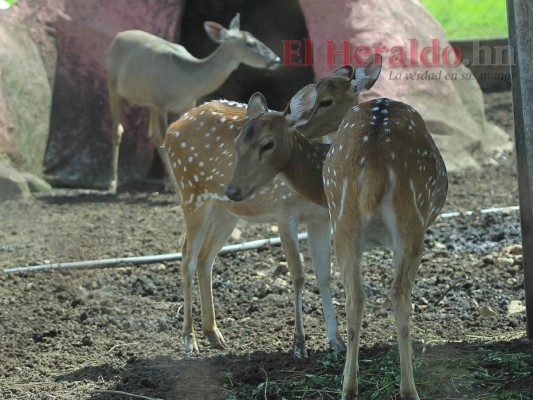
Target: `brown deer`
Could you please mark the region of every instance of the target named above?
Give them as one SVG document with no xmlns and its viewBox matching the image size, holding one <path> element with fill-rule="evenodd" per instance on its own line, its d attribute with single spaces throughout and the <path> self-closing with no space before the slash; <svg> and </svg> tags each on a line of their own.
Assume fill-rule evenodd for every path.
<svg viewBox="0 0 533 400">
<path fill-rule="evenodd" d="M 307 356 L 302 309 L 302 299 L 305 277 L 299 254 L 298 226 L 301 221 L 307 223 L 313 265 L 321 295 L 328 340 L 336 351 L 343 352 L 345 348 L 339 334 L 330 291 L 330 225 L 327 210 L 312 203 L 290 189 L 283 179 L 276 179 L 241 204 L 230 201 L 223 193 L 233 172 L 236 155 L 232 144 L 246 119 L 246 104 L 225 101 L 211 101 L 186 113 L 168 129 L 164 147 L 168 155 L 168 163 L 175 179 L 175 187 L 182 208 L 186 226 L 186 234 L 183 241 L 183 257 L 182 270 L 184 293 L 184 319 L 183 334 L 186 351 L 198 351 L 192 320 L 192 287 L 194 274 L 197 270 L 201 299 L 202 329 L 213 347 L 225 347 L 225 341 L 216 324 L 211 281 L 213 262 L 217 254 L 227 240 L 239 219 L 254 222 L 277 222 L 284 252 L 286 256 L 294 289 L 294 304 L 295 320 L 293 353 L 296 358 Z M 306 110 L 308 120 L 299 126 L 309 137 L 317 137 L 336 130 L 346 111 L 356 103 L 363 78 L 354 78 L 352 67 L 346 66 L 338 69 L 329 77 L 317 83 L 317 95 L 312 107 Z M 302 105 L 300 97 L 295 95 L 286 112 L 288 116 L 299 113 Z M 372 71 L 376 74 L 370 79 L 364 78 L 367 83 L 365 89 L 369 89 L 378 77 L 380 71 Z M 359 76 L 363 76 L 366 69 L 362 68 L 356 71 Z"/>
<path fill-rule="evenodd" d="M 346 114 L 328 151 L 321 145 L 311 142 L 297 131 L 299 124 L 306 123 L 306 111 L 314 107 L 316 88 L 310 85 L 301 96 L 300 116 L 277 112 L 269 114 L 264 97 L 258 93 L 252 96 L 247 109 L 248 119 L 235 142 L 238 155 L 233 177 L 226 190 L 228 197 L 238 202 L 245 201 L 271 182 L 279 172 L 294 190 L 317 204 L 328 208 L 332 224 L 334 250 L 343 278 L 346 296 L 347 334 L 347 351 L 344 375 L 342 400 L 351 400 L 357 397 L 358 352 L 365 300 L 361 263 L 364 247 L 380 244 L 393 247 L 394 278 L 391 292 L 400 352 L 401 374 L 400 394 L 404 400 L 419 399 L 414 382 L 409 322 L 411 310 L 411 295 L 423 251 L 425 231 L 434 221 L 444 204 L 447 193 L 447 171 L 442 158 L 420 115 L 410 105 L 387 99 L 377 99 L 354 106 Z"/>
<path fill-rule="evenodd" d="M 120 122 L 120 103 L 122 97 L 132 103 L 149 108 L 149 135 L 162 160 L 165 159 L 161 149 L 168 124 L 168 113 L 173 112 L 181 114 L 194 107 L 197 99 L 216 90 L 241 63 L 257 68 L 265 68 L 274 69 L 280 65 L 280 58 L 264 44 L 248 32 L 240 30 L 240 18 L 238 13 L 232 20 L 228 29 L 215 22 L 205 22 L 204 27 L 209 37 L 220 45 L 211 55 L 203 59 L 199 59 L 190 54 L 183 46 L 168 41 L 143 31 L 133 30 L 121 32 L 116 36 L 107 50 L 105 62 L 107 74 L 112 123 L 113 155 L 113 168 L 109 191 L 116 192 L 117 185 L 119 149 L 123 132 L 123 128 Z"/>
</svg>

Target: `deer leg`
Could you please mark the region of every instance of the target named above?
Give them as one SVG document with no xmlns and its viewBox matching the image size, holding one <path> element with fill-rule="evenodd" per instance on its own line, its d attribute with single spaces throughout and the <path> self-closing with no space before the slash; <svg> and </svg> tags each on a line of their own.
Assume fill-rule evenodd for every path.
<svg viewBox="0 0 533 400">
<path fill-rule="evenodd" d="M 183 284 L 184 308 L 184 323 L 182 333 L 186 352 L 199 352 L 193 325 L 192 310 L 192 289 L 194 277 L 198 263 L 198 257 L 206 237 L 210 218 L 210 205 L 208 204 L 200 208 L 200 212 L 197 213 L 200 218 L 194 218 L 185 213 L 186 227 L 186 232 L 182 246 L 182 253 L 183 259 L 181 267 L 181 272 Z"/>
<path fill-rule="evenodd" d="M 361 217 L 357 215 L 358 211 L 352 210 L 352 218 L 341 217 L 337 219 L 333 236 L 334 245 L 336 257 L 343 279 L 346 298 L 347 342 L 346 360 L 344 370 L 342 400 L 353 400 L 357 398 L 358 392 L 358 372 L 359 366 L 358 362 L 360 341 L 365 301 L 365 297 L 361 264 L 362 260 L 363 246 L 361 226 Z"/>
<path fill-rule="evenodd" d="M 394 262 L 396 272 L 392 287 L 392 299 L 396 323 L 400 357 L 401 375 L 400 393 L 403 400 L 419 400 L 415 385 L 413 369 L 413 354 L 411 342 L 410 331 L 411 296 L 422 254 L 423 246 L 423 231 L 421 235 L 410 231 L 409 235 L 404 235 L 393 244 L 394 248 Z"/>
<path fill-rule="evenodd" d="M 294 303 L 295 323 L 293 347 L 293 354 L 295 358 L 304 358 L 308 357 L 305 340 L 305 334 L 303 318 L 303 292 L 305 281 L 305 277 L 303 268 L 300 257 L 298 235 L 298 220 L 293 218 L 292 219 L 285 215 L 280 214 L 278 218 L 278 224 L 280 237 L 283 250 L 285 254 L 293 286 L 294 294 Z"/>
<path fill-rule="evenodd" d="M 152 135 L 152 139 L 157 151 L 159 156 L 163 163 L 165 171 L 165 191 L 171 191 L 174 187 L 172 181 L 173 172 L 169 164 L 165 161 L 167 157 L 166 151 L 163 145 L 166 133 L 168 126 L 168 113 L 165 111 L 162 112 L 160 111 L 155 114 L 155 118 L 157 122 L 157 126 L 154 130 Z"/>
<path fill-rule="evenodd" d="M 190 269 L 194 270 L 196 268 L 190 264 L 192 264 L 192 258 L 189 254 L 187 244 L 188 238 L 186 233 L 183 238 L 182 247 L 182 255 L 183 259 L 181 267 L 182 282 L 183 288 L 184 306 L 183 310 L 184 314 L 184 320 L 182 332 L 182 336 L 184 341 L 184 347 L 186 352 L 188 353 L 192 351 L 199 352 L 199 351 L 194 330 L 192 314 L 192 289 L 194 273 Z"/>
<path fill-rule="evenodd" d="M 110 83 L 108 83 L 108 88 L 112 125 L 112 174 L 108 189 L 111 193 L 116 193 L 118 182 L 118 166 L 119 150 L 123 133 L 124 132 L 122 124 L 120 122 L 120 97 L 115 87 Z"/>
<path fill-rule="evenodd" d="M 331 283 L 331 227 L 329 221 L 325 222 L 308 222 L 308 239 L 315 273 L 321 297 L 328 340 L 333 349 L 338 353 L 345 354 L 346 348 L 338 330 L 338 325 L 335 311 L 333 305 L 330 287 Z"/>
<path fill-rule="evenodd" d="M 219 251 L 227 241 L 233 230 L 237 222 L 237 218 L 221 208 L 214 207 L 207 235 L 199 255 L 197 268 L 198 280 L 201 300 L 202 330 L 210 343 L 211 347 L 220 349 L 226 347 L 225 341 L 221 332 L 217 327 L 213 297 L 212 282 L 212 269 L 214 261 Z"/>
</svg>

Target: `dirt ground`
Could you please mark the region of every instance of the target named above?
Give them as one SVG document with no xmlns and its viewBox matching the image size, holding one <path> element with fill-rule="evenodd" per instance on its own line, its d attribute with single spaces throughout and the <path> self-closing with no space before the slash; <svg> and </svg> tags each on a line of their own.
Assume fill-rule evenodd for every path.
<svg viewBox="0 0 533 400">
<path fill-rule="evenodd" d="M 182 297 L 179 262 L 109 268 L 12 274 L 0 274 L 0 399 L 126 399 L 130 397 L 101 391 L 112 390 L 163 399 L 224 399 L 228 397 L 226 377 L 255 385 L 264 381 L 266 374 L 275 375 L 292 368 L 314 368 L 318 356 L 329 350 L 325 337 L 320 299 L 313 274 L 308 266 L 304 308 L 310 360 L 292 359 L 293 300 L 289 275 L 273 273 L 285 259 L 279 246 L 221 256 L 215 263 L 213 279 L 218 322 L 229 346 L 225 351 L 211 350 L 201 331 L 197 288 L 194 312 L 200 355 L 186 356 L 182 342 Z M 416 343 L 434 344 L 461 341 L 499 347 L 512 346 L 527 352 L 532 350 L 525 338 L 525 313 L 514 313 L 511 305 L 524 305 L 522 254 L 516 246 L 522 243 L 517 211 L 439 219 L 428 231 L 425 253 L 413 297 L 413 336 Z M 172 195 L 143 191 L 121 192 L 117 197 L 94 192 L 57 190 L 53 195 L 0 205 L 0 268 L 55 262 L 180 252 L 180 238 L 184 228 L 180 208 Z M 464 211 L 518 204 L 514 155 L 503 153 L 486 159 L 481 170 L 451 174 L 449 196 L 445 211 Z M 366 254 L 366 291 L 368 298 L 362 341 L 362 355 L 368 357 L 377 349 L 395 345 L 395 333 L 389 297 L 391 265 L 389 252 L 379 248 Z M 512 122 L 510 93 L 486 94 L 487 116 L 511 134 Z M 275 236 L 271 225 L 242 225 L 240 241 Z M 333 292 L 340 325 L 344 333 L 344 299 L 339 274 L 334 266 Z M 533 393 L 533 383 L 515 382 L 514 387 L 522 387 L 525 395 Z M 302 241 L 302 253 L 309 267 L 308 243 Z M 488 317 L 487 309 L 496 315 Z"/>
</svg>

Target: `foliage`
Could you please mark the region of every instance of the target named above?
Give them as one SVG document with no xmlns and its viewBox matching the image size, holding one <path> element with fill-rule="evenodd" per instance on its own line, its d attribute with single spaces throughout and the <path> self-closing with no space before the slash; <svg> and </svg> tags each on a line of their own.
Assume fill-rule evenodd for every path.
<svg viewBox="0 0 533 400">
<path fill-rule="evenodd" d="M 507 37 L 508 33 L 507 25 L 506 0 L 476 0 L 467 2 L 460 0 L 422 0 L 422 2 L 437 19 L 442 25 L 449 39 L 494 37 Z"/>
<path fill-rule="evenodd" d="M 509 348 L 505 343 L 501 346 L 482 345 L 457 343 L 440 345 L 416 349 L 415 378 L 421 399 L 518 400 L 529 399 L 532 393 L 533 353 Z M 252 399 L 263 400 L 331 400 L 340 398 L 342 367 L 344 363 L 344 358 L 330 352 L 318 355 L 303 369 L 298 367 L 282 371 L 258 371 L 258 384 L 253 385 L 248 378 L 245 382 L 239 382 L 239 378 L 230 372 L 225 374 L 226 389 L 230 400 Z M 383 349 L 372 349 L 369 354 L 363 350 L 360 362 L 359 399 L 364 400 L 398 399 L 400 375 L 398 350 L 394 347 Z"/>
</svg>

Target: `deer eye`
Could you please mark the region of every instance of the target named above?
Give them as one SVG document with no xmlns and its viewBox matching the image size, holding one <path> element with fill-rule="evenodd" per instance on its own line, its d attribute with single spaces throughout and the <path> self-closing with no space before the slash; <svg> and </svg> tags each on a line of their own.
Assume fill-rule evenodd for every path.
<svg viewBox="0 0 533 400">
<path fill-rule="evenodd" d="M 321 100 L 319 104 L 319 107 L 328 107 L 332 105 L 333 104 L 333 100 L 331 99 L 323 99 L 325 100 Z"/>
<path fill-rule="evenodd" d="M 264 152 L 268 151 L 274 148 L 275 144 L 274 141 L 271 140 L 262 145 L 259 152 L 259 157 L 261 158 Z"/>
</svg>

